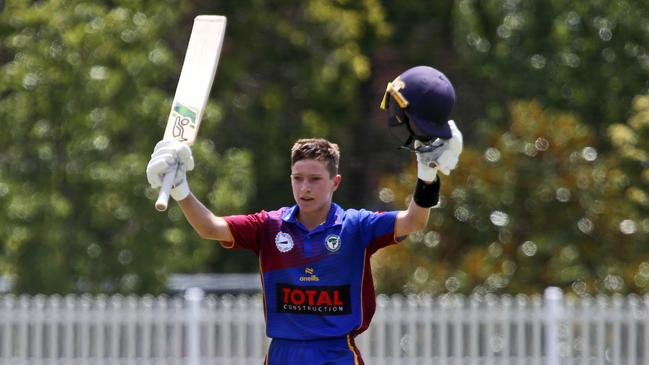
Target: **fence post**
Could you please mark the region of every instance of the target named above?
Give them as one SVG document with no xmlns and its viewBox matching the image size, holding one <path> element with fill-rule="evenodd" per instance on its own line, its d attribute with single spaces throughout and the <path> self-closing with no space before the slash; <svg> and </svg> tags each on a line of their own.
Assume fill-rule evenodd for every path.
<svg viewBox="0 0 649 365">
<path fill-rule="evenodd" d="M 187 365 L 200 365 L 200 325 L 201 317 L 200 313 L 201 307 L 201 303 L 204 298 L 204 292 L 202 289 L 195 287 L 186 289 L 185 294 L 185 299 L 187 303 L 187 335 L 186 339 L 187 357 Z"/>
<path fill-rule="evenodd" d="M 557 287 L 549 287 L 544 290 L 545 316 L 546 329 L 545 333 L 546 361 L 546 365 L 560 365 L 559 340 L 559 330 L 558 325 L 562 314 L 563 298 L 563 293 L 561 289 Z"/>
</svg>

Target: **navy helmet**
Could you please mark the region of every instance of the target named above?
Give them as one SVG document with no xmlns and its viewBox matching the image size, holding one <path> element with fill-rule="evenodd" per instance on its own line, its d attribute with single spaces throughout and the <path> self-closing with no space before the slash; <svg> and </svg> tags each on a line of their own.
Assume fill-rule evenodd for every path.
<svg viewBox="0 0 649 365">
<path fill-rule="evenodd" d="M 388 84 L 380 108 L 390 111 L 389 126 L 405 126 L 410 133 L 410 137 L 406 144 L 410 144 L 414 138 L 425 142 L 435 138 L 451 139 L 451 132 L 448 121 L 455 102 L 455 92 L 451 83 L 443 73 L 430 66 L 416 66 L 405 71 L 394 80 Z"/>
</svg>

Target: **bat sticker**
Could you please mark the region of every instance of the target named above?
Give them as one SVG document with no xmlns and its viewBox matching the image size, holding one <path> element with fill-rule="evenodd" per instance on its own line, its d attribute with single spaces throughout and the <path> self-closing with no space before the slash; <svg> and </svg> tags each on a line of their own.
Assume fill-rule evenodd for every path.
<svg viewBox="0 0 649 365">
<path fill-rule="evenodd" d="M 174 121 L 173 130 L 172 134 L 175 139 L 181 141 L 185 141 L 188 139 L 185 135 L 185 128 L 189 128 L 196 129 L 197 112 L 192 109 L 191 108 L 181 104 L 177 104 L 173 106 Z"/>
</svg>

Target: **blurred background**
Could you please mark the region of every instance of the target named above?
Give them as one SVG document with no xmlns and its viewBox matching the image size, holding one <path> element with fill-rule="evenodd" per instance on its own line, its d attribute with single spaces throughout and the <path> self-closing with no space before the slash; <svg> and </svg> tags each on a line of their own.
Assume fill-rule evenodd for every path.
<svg viewBox="0 0 649 365">
<path fill-rule="evenodd" d="M 649 283 L 649 1 L 539 0 L 382 1 L 378 0 L 232 1 L 178 0 L 52 1 L 0 0 L 0 273 L 8 289 L 17 293 L 163 293 L 172 274 L 257 272 L 257 259 L 249 252 L 227 251 L 195 234 L 174 203 L 164 215 L 152 208 L 157 193 L 149 188 L 144 171 L 154 144 L 162 137 L 194 17 L 202 13 L 228 16 L 228 27 L 209 105 L 193 150 L 198 167 L 188 176 L 193 192 L 217 214 L 242 214 L 294 204 L 289 186 L 290 148 L 295 138 L 326 137 L 340 144 L 343 182 L 334 199 L 345 208 L 405 209 L 417 176 L 413 154 L 400 150 L 386 123 L 386 114 L 378 108 L 386 83 L 411 66 L 430 65 L 444 72 L 454 84 L 458 98 L 453 116 L 466 138 L 460 164 L 450 177 L 443 176 L 442 204 L 432 212 L 427 230 L 412 235 L 404 243 L 379 251 L 372 260 L 378 292 L 395 293 L 538 293 L 550 285 L 576 295 L 646 293 Z"/>
</svg>

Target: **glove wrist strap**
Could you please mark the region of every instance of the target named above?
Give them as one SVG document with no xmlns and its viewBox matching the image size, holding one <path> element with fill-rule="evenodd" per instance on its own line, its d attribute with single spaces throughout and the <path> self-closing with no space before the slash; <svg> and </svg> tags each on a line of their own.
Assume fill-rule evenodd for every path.
<svg viewBox="0 0 649 365">
<path fill-rule="evenodd" d="M 439 193 L 441 185 L 440 183 L 440 179 L 436 179 L 433 183 L 429 184 L 426 183 L 420 179 L 418 179 L 413 197 L 414 202 L 419 206 L 425 208 L 429 208 L 434 206 L 438 204 L 439 200 Z"/>
<path fill-rule="evenodd" d="M 190 189 L 186 179 L 182 182 L 182 183 L 176 186 L 174 186 L 170 192 L 171 197 L 175 200 L 177 201 L 185 199 L 189 194 L 190 193 Z"/>
<path fill-rule="evenodd" d="M 426 182 L 431 182 L 436 180 L 438 168 L 429 166 L 420 162 L 418 162 L 418 166 L 417 177 L 422 180 Z"/>
</svg>

